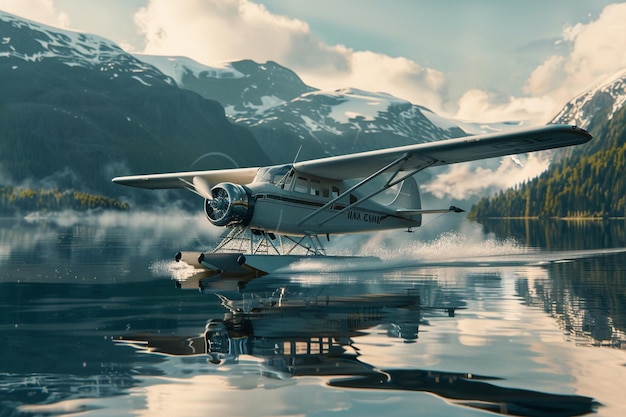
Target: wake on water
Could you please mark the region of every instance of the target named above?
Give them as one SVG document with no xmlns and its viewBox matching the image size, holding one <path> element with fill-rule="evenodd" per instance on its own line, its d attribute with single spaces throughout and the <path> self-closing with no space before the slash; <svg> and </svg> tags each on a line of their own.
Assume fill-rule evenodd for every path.
<svg viewBox="0 0 626 417">
<path fill-rule="evenodd" d="M 382 238 L 374 236 L 365 244 L 343 240 L 343 249 L 334 250 L 329 248 L 329 257 L 311 257 L 278 271 L 273 274 L 298 274 L 379 271 L 403 268 L 438 267 L 538 266 L 559 262 L 568 262 L 577 259 L 615 253 L 626 252 L 626 248 L 601 249 L 574 251 L 547 251 L 522 245 L 513 238 L 502 240 L 491 238 L 472 238 L 458 232 L 446 232 L 431 241 L 406 241 L 390 244 Z M 154 275 L 171 277 L 177 280 L 183 280 L 198 273 L 198 269 L 181 262 L 160 260 L 152 264 L 151 269 Z M 346 246 L 359 249 L 351 249 Z"/>
<path fill-rule="evenodd" d="M 519 265 L 534 266 L 543 265 L 551 263 L 572 261 L 576 259 L 626 252 L 626 248 L 618 248 L 569 251 L 549 251 L 534 247 L 525 246 L 513 238 L 502 240 L 491 238 L 471 238 L 466 235 L 454 232 L 448 232 L 440 235 L 434 240 L 426 242 L 415 241 L 392 247 L 381 246 L 375 253 L 386 266 L 391 268 L 412 267 L 481 266 L 515 266 Z"/>
</svg>

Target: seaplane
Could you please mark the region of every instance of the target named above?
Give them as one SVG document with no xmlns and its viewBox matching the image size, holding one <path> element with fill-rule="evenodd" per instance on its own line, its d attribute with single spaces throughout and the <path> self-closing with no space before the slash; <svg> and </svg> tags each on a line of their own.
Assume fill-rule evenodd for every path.
<svg viewBox="0 0 626 417">
<path fill-rule="evenodd" d="M 184 251 L 177 254 L 176 259 L 213 275 L 228 277 L 254 277 L 285 270 L 298 271 L 298 266 L 313 265 L 318 261 L 345 264 L 362 257 L 346 256 L 329 256 L 319 238 L 337 234 L 359 233 L 395 229 L 410 229 L 422 226 L 422 215 L 437 213 L 459 213 L 464 211 L 456 206 L 430 209 L 422 209 L 419 187 L 413 175 L 427 168 L 497 157 L 583 144 L 593 137 L 585 130 L 572 125 L 553 124 L 539 127 L 451 139 L 270 166 L 121 176 L 111 179 L 117 184 L 148 189 L 187 189 L 204 199 L 203 209 L 210 223 L 228 230 L 221 242 L 210 252 Z"/>
</svg>

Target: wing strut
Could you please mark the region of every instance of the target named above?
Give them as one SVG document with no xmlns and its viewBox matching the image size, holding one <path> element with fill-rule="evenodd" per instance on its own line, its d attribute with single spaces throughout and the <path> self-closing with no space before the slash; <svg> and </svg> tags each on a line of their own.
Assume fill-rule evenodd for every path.
<svg viewBox="0 0 626 417">
<path fill-rule="evenodd" d="M 401 182 L 407 178 L 426 168 L 438 161 L 434 160 L 424 160 L 422 164 L 418 167 L 399 175 L 402 170 L 403 166 L 412 156 L 408 153 L 404 153 L 403 155 L 356 184 L 300 220 L 297 224 L 300 225 L 315 216 L 355 190 L 361 187 L 390 169 L 396 167 L 392 175 L 382 187 L 363 198 L 361 198 L 345 207 L 320 222 L 319 225 L 326 223 L 344 212 L 368 200 L 389 188 Z"/>
</svg>

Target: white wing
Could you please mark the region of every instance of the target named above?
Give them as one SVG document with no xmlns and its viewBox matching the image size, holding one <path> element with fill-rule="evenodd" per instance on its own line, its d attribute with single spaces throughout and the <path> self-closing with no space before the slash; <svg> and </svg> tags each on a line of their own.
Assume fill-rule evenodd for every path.
<svg viewBox="0 0 626 417">
<path fill-rule="evenodd" d="M 258 167 L 242 168 L 216 170 L 181 172 L 158 174 L 139 175 L 118 177 L 114 178 L 112 181 L 118 184 L 142 188 L 153 189 L 164 189 L 185 188 L 193 191 L 200 184 L 204 184 L 210 187 L 221 182 L 229 182 L 241 184 L 246 184 L 252 182 L 258 171 Z"/>
<path fill-rule="evenodd" d="M 403 171 L 418 171 L 427 167 L 457 163 L 528 152 L 544 150 L 580 144 L 587 142 L 593 137 L 585 130 L 569 125 L 548 125 L 543 127 L 492 134 L 472 136 L 360 153 L 301 162 L 294 164 L 296 171 L 312 175 L 339 180 L 366 177 L 389 166 L 388 171 L 395 171 L 399 168 Z M 406 160 L 394 165 L 393 163 L 404 156 Z"/>
<path fill-rule="evenodd" d="M 296 171 L 320 177 L 338 180 L 367 177 L 379 171 L 413 171 L 413 173 L 430 166 L 443 165 L 521 153 L 544 150 L 586 143 L 593 137 L 585 130 L 569 125 L 548 125 L 543 127 L 492 134 L 472 136 L 426 143 L 299 162 L 294 164 Z M 204 195 L 204 189 L 221 182 L 244 184 L 252 182 L 260 167 L 230 169 L 127 176 L 114 178 L 113 182 L 124 185 L 151 189 L 186 188 Z"/>
</svg>

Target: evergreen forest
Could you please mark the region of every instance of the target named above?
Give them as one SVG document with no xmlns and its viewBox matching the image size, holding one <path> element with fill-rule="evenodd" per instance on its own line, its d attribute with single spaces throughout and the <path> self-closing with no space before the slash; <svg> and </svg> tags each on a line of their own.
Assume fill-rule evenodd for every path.
<svg viewBox="0 0 626 417">
<path fill-rule="evenodd" d="M 69 190 L 61 191 L 57 189 L 40 189 L 36 190 L 28 188 L 8 187 L 0 187 L 0 214 L 7 215 L 12 215 L 16 212 L 24 213 L 37 212 L 53 212 L 68 209 L 83 211 L 94 209 L 106 209 L 127 210 L 130 208 L 128 204 L 111 198 L 82 192 Z"/>
<path fill-rule="evenodd" d="M 491 197 L 485 197 L 472 207 L 467 217 L 475 219 L 488 218 L 563 218 L 567 217 L 588 218 L 601 218 L 624 217 L 626 210 L 626 106 L 614 114 L 612 118 L 588 129 L 595 138 L 586 145 L 570 150 L 566 156 L 551 165 L 549 169 L 538 177 Z"/>
</svg>

